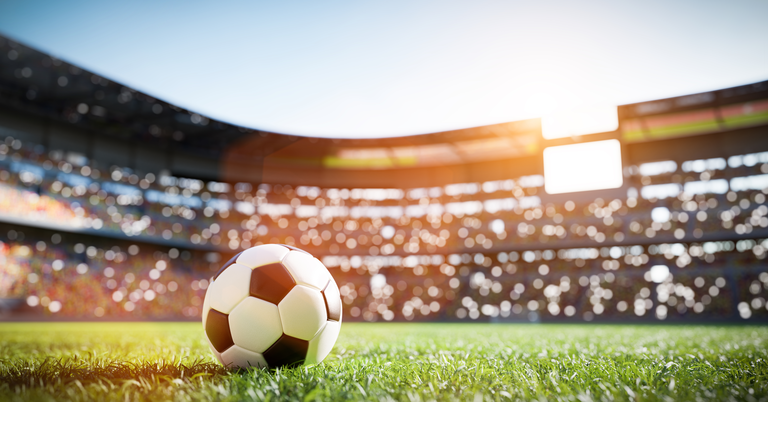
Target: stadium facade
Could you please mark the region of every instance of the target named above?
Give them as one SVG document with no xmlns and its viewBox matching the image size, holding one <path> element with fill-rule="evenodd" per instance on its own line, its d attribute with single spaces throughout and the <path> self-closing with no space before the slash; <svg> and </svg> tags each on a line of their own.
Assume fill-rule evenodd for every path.
<svg viewBox="0 0 768 432">
<path fill-rule="evenodd" d="M 282 243 L 302 248 L 323 260 L 340 285 L 345 319 L 367 321 L 764 321 L 768 315 L 768 268 L 765 264 L 768 239 L 768 82 L 618 107 L 619 127 L 613 131 L 545 140 L 540 119 L 407 137 L 356 140 L 300 137 L 246 129 L 203 117 L 116 83 L 0 36 L 0 259 L 5 270 L 0 281 L 2 319 L 199 319 L 204 292 L 217 268 L 236 252 L 260 243 Z M 617 139 L 621 149 L 623 186 L 611 189 L 563 194 L 546 193 L 543 150 L 565 145 Z"/>
</svg>

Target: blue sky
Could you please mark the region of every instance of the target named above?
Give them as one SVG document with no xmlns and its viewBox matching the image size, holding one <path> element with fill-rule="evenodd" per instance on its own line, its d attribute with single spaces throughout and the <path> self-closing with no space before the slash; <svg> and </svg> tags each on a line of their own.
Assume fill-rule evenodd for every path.
<svg viewBox="0 0 768 432">
<path fill-rule="evenodd" d="M 768 1 L 531 1 L 309 1 L 252 2 L 221 0 L 213 2 L 187 1 L 80 1 L 6 0 L 0 2 L 0 33 L 159 98 L 210 117 L 257 129 L 301 135 L 343 138 L 397 136 L 448 130 L 536 117 L 585 105 L 616 105 L 740 85 L 767 79 Z"/>
</svg>

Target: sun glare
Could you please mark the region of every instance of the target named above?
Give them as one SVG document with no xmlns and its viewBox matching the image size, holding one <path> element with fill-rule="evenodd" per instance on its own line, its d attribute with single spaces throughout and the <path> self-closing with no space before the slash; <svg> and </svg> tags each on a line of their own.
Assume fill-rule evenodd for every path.
<svg viewBox="0 0 768 432">
<path fill-rule="evenodd" d="M 553 139 L 576 136 L 586 135 L 596 133 L 614 131 L 619 127 L 617 108 L 608 106 L 593 106 L 591 107 L 581 107 L 577 109 L 556 112 L 550 115 L 545 115 L 542 119 L 542 134 L 545 139 Z"/>
</svg>

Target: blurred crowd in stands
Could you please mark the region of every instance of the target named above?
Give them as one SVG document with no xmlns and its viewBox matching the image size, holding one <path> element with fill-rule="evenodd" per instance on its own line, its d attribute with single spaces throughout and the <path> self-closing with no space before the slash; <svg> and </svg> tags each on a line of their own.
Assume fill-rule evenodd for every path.
<svg viewBox="0 0 768 432">
<path fill-rule="evenodd" d="M 439 255 L 321 257 L 339 283 L 345 310 L 345 318 L 353 321 L 506 320 L 532 321 L 564 319 L 579 320 L 657 320 L 690 318 L 712 320 L 768 316 L 765 299 L 768 288 L 768 273 L 763 263 L 768 240 L 743 240 L 684 245 L 679 243 L 590 248 Z M 49 230 L 2 225 L 0 299 L 21 301 L 17 312 L 54 317 L 120 319 L 194 319 L 199 317 L 202 302 L 211 277 L 228 257 L 216 252 L 180 249 L 69 233 L 50 234 Z"/>
<path fill-rule="evenodd" d="M 0 142 L 0 259 L 5 270 L 0 279 L 0 306 L 24 300 L 17 310 L 78 318 L 197 318 L 209 278 L 232 253 L 262 243 L 282 243 L 302 248 L 321 259 L 337 278 L 345 306 L 345 319 L 373 321 L 429 320 L 658 319 L 747 319 L 766 316 L 765 291 L 768 281 L 764 263 L 768 241 L 768 152 L 704 160 L 656 162 L 625 168 L 625 188 L 580 201 L 545 194 L 543 176 L 410 189 L 324 189 L 312 186 L 206 182 L 158 173 L 138 174 L 121 167 L 101 167 L 81 155 L 50 152 L 9 137 Z"/>
</svg>

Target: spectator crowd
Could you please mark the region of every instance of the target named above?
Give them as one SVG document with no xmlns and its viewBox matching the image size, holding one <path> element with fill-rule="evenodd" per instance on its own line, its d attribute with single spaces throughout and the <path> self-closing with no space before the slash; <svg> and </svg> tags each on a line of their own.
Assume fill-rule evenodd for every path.
<svg viewBox="0 0 768 432">
<path fill-rule="evenodd" d="M 74 317 L 156 319 L 197 318 L 211 276 L 227 257 L 240 250 L 263 243 L 281 243 L 303 248 L 322 260 L 338 280 L 348 319 L 372 321 L 427 320 L 518 320 L 571 319 L 587 320 L 746 319 L 766 316 L 765 292 L 768 276 L 761 267 L 768 247 L 768 152 L 704 160 L 654 162 L 625 168 L 625 188 L 582 202 L 546 195 L 542 176 L 409 189 L 337 189 L 295 185 L 206 182 L 158 173 L 135 173 L 123 167 L 101 167 L 79 155 L 46 152 L 9 137 L 0 143 L 0 259 L 6 272 L 0 277 L 0 299 L 25 299 L 18 312 Z"/>
</svg>

